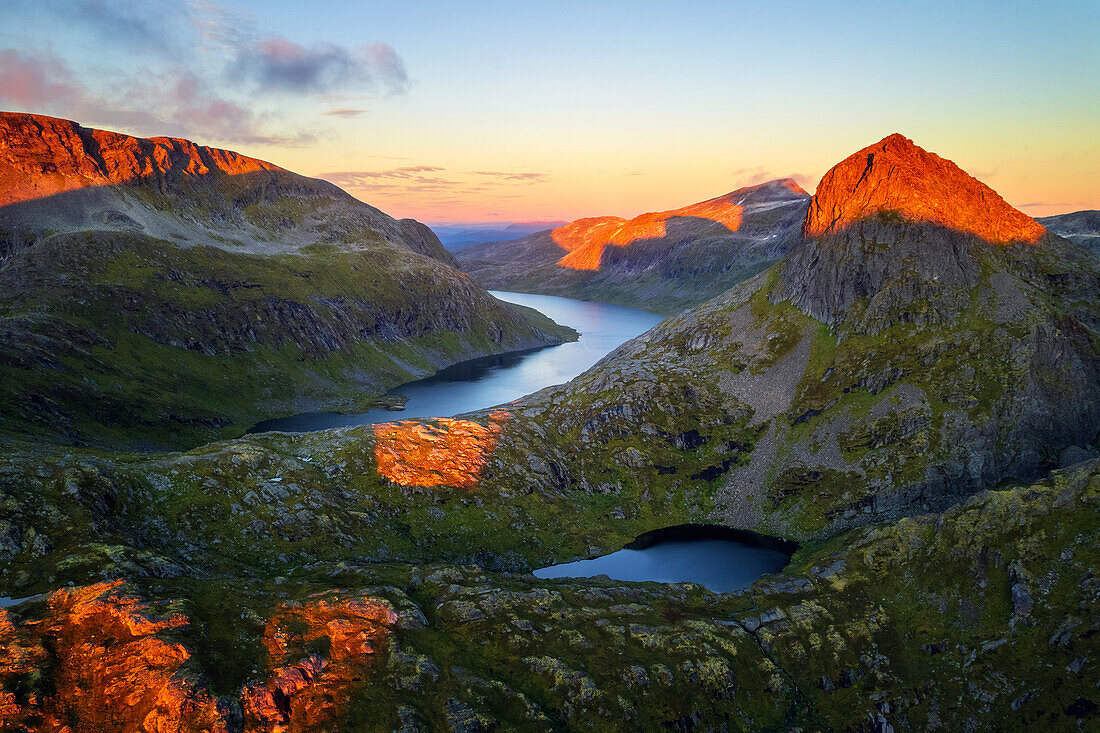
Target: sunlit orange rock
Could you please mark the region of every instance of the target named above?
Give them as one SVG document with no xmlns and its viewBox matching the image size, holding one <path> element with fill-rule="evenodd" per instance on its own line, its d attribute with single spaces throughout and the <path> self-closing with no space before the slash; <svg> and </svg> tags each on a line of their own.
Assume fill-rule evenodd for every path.
<svg viewBox="0 0 1100 733">
<path fill-rule="evenodd" d="M 426 421 L 411 420 L 394 423 L 383 423 L 374 425 L 376 463 L 380 474 L 389 480 L 405 486 L 450 486 L 462 488 L 472 488 L 477 484 L 509 416 L 506 411 L 496 411 L 490 417 L 489 425 L 485 426 L 473 421 L 445 418 L 438 418 Z"/>
<path fill-rule="evenodd" d="M 731 232 L 736 232 L 740 226 L 743 209 L 737 202 L 743 197 L 748 189 L 740 189 L 730 193 L 710 200 L 674 210 L 643 214 L 628 221 L 618 217 L 603 217 L 578 220 L 553 230 L 551 235 L 555 243 L 569 252 L 557 264 L 563 267 L 579 270 L 599 270 L 605 247 L 611 246 L 625 247 L 639 241 L 661 239 L 668 234 L 667 225 L 669 220 L 675 218 L 692 218 L 710 220 L 725 227 Z"/>
<path fill-rule="evenodd" d="M 300 730 L 337 721 L 375 653 L 384 648 L 398 618 L 389 602 L 371 598 L 348 598 L 332 594 L 300 604 L 290 604 L 280 607 L 266 625 L 264 641 L 273 671 L 265 683 L 248 685 L 241 693 L 246 732 L 251 733 L 280 733 L 291 730 Z"/>
<path fill-rule="evenodd" d="M 228 732 L 225 720 L 213 697 L 205 689 L 194 686 L 180 671 L 190 655 L 182 645 L 159 638 L 158 633 L 188 624 L 187 618 L 177 615 L 159 620 L 149 615 L 148 605 L 122 594 L 121 581 L 56 591 L 47 600 L 48 616 L 16 629 L 5 615 L 0 621 L 0 685 L 11 672 L 49 672 L 48 696 L 20 701 L 8 691 L 0 695 L 0 720 L 27 730 L 80 731 L 118 730 L 157 733 L 180 731 Z"/>
<path fill-rule="evenodd" d="M 117 593 L 121 581 L 56 591 L 48 601 L 50 615 L 37 631 L 48 639 L 58 663 L 53 678 L 56 693 L 48 703 L 60 719 L 80 721 L 79 730 L 109 729 L 160 732 L 179 730 L 200 731 L 227 731 L 226 725 L 210 693 L 194 686 L 178 672 L 190 656 L 184 646 L 156 637 L 159 632 L 188 624 L 187 618 L 177 615 L 162 620 L 149 617 L 147 604 Z"/>
<path fill-rule="evenodd" d="M 5 610 L 0 608 L 0 730 L 44 731 L 74 733 L 116 731 L 151 733 L 227 733 L 226 713 L 207 690 L 191 682 L 181 671 L 191 655 L 183 646 L 157 636 L 190 623 L 181 614 L 160 619 L 150 614 L 149 604 L 123 594 L 121 581 L 60 590 L 49 596 L 45 618 L 14 625 Z M 383 599 L 329 593 L 279 607 L 267 622 L 264 639 L 271 671 L 264 683 L 244 686 L 240 696 L 246 731 L 272 733 L 284 731 L 334 730 L 356 686 L 361 684 L 377 653 L 385 649 L 398 617 L 391 604 Z M 44 697 L 19 691 L 21 678 L 43 676 Z"/>
<path fill-rule="evenodd" d="M 197 145 L 187 140 L 163 137 L 144 139 L 107 131 L 88 129 L 68 120 L 32 114 L 0 112 L 0 206 L 41 198 L 86 187 L 124 184 L 142 181 L 160 184 L 168 178 L 176 179 L 219 172 L 232 175 L 282 170 L 269 163 L 228 151 Z"/>
<path fill-rule="evenodd" d="M 933 223 L 953 230 L 973 234 L 991 243 L 1036 242 L 1045 232 L 1044 227 L 1008 204 L 994 191 L 968 174 L 952 162 L 924 150 L 900 134 L 894 134 L 853 154 L 836 165 L 823 177 L 811 202 L 803 230 L 805 236 L 813 238 L 839 232 L 862 219 L 888 212 L 909 221 Z"/>
</svg>

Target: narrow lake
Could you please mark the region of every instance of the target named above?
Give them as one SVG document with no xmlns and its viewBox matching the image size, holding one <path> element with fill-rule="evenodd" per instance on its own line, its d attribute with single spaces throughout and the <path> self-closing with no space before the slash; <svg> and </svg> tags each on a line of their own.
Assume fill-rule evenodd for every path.
<svg viewBox="0 0 1100 733">
<path fill-rule="evenodd" d="M 694 582 L 716 592 L 733 592 L 748 586 L 765 574 L 778 572 L 786 566 L 796 548 L 794 544 L 716 527 L 685 526 L 660 530 L 636 541 L 622 550 L 594 558 L 551 566 L 535 570 L 534 575 L 540 578 L 573 578 L 605 575 L 613 579 L 629 581 L 651 581 L 669 583 Z"/>
<path fill-rule="evenodd" d="M 552 296 L 492 291 L 497 299 L 535 308 L 560 324 L 570 326 L 579 332 L 580 338 L 575 342 L 534 350 L 480 358 L 448 367 L 430 377 L 395 387 L 388 394 L 407 396 L 405 411 L 379 409 L 357 414 L 330 412 L 305 413 L 260 422 L 248 432 L 278 431 L 301 432 L 422 417 L 448 417 L 508 402 L 548 386 L 564 383 L 583 372 L 620 344 L 645 332 L 662 320 L 662 316 L 627 307 Z"/>
</svg>

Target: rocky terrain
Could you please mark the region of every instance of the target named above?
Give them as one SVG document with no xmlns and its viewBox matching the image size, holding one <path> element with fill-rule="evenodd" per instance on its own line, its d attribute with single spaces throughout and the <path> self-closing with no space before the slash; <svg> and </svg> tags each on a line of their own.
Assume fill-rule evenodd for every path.
<svg viewBox="0 0 1100 733">
<path fill-rule="evenodd" d="M 241 433 L 261 418 L 319 408 L 354 408 L 391 387 L 466 358 L 560 342 L 576 335 L 534 312 L 501 303 L 454 268 L 454 261 L 428 227 L 411 220 L 397 221 L 332 186 L 238 154 L 170 138 L 140 139 L 40 116 L 4 113 L 0 114 L 0 415 L 0 435 L 108 446 L 183 447 Z"/>
<path fill-rule="evenodd" d="M 707 201 L 674 210 L 640 215 L 630 220 L 614 217 L 590 218 L 508 242 L 479 243 L 454 253 L 461 267 L 487 288 L 556 295 L 628 305 L 661 314 L 672 314 L 705 301 L 770 266 L 782 256 L 798 234 L 809 197 L 793 180 L 785 179 L 740 189 Z"/>
<path fill-rule="evenodd" d="M 22 443 L 0 460 L 0 668 L 0 722 L 30 730 L 404 730 L 1090 730 L 1097 725 L 1100 457 L 1100 260 L 1027 219 L 958 168 L 895 134 L 845 159 L 824 177 L 782 262 L 621 346 L 579 378 L 482 413 L 301 434 L 255 434 L 178 453 L 126 454 Z M 713 594 L 698 586 L 586 579 L 536 580 L 531 569 L 615 550 L 646 531 L 687 523 L 714 523 L 800 542 L 790 566 L 736 594 Z"/>
<path fill-rule="evenodd" d="M 1090 248 L 1094 252 L 1100 254 L 1100 211 L 1092 210 L 1086 210 L 1072 213 L 1041 218 L 1036 220 L 1049 230 L 1067 239 L 1078 243 Z"/>
</svg>

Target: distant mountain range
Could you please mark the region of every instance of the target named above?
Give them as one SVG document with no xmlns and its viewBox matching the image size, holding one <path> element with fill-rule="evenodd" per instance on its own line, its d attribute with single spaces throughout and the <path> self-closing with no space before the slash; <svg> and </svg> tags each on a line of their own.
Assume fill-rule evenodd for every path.
<svg viewBox="0 0 1100 733">
<path fill-rule="evenodd" d="M 1065 238 L 1086 246 L 1096 253 L 1100 255 L 1100 210 L 1085 210 L 1076 212 L 1036 219 L 1049 230 Z"/>
<path fill-rule="evenodd" d="M 508 241 L 520 238 L 530 234 L 564 225 L 566 221 L 539 221 L 529 222 L 510 223 L 505 227 L 495 226 L 433 225 L 431 227 L 446 249 L 453 252 L 482 242 Z"/>
<path fill-rule="evenodd" d="M 643 214 L 629 220 L 618 217 L 587 218 L 509 242 L 477 244 L 458 251 L 455 256 L 461 267 L 487 288 L 557 295 L 623 304 L 667 315 L 704 301 L 764 269 L 781 258 L 797 235 L 811 197 L 792 180 L 784 179 L 739 189 L 706 201 L 663 212 Z"/>
</svg>

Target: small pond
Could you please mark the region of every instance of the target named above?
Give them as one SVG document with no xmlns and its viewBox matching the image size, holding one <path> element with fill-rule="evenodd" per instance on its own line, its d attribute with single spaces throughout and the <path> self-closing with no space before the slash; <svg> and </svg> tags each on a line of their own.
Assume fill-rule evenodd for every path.
<svg viewBox="0 0 1100 733">
<path fill-rule="evenodd" d="M 607 574 L 611 579 L 630 581 L 651 581 L 668 583 L 691 582 L 702 585 L 715 592 L 733 592 L 748 586 L 766 574 L 778 572 L 784 568 L 797 548 L 797 544 L 751 533 L 710 525 L 681 525 L 644 534 L 621 550 L 600 557 L 546 567 L 533 572 L 537 578 L 590 577 Z"/>
</svg>

